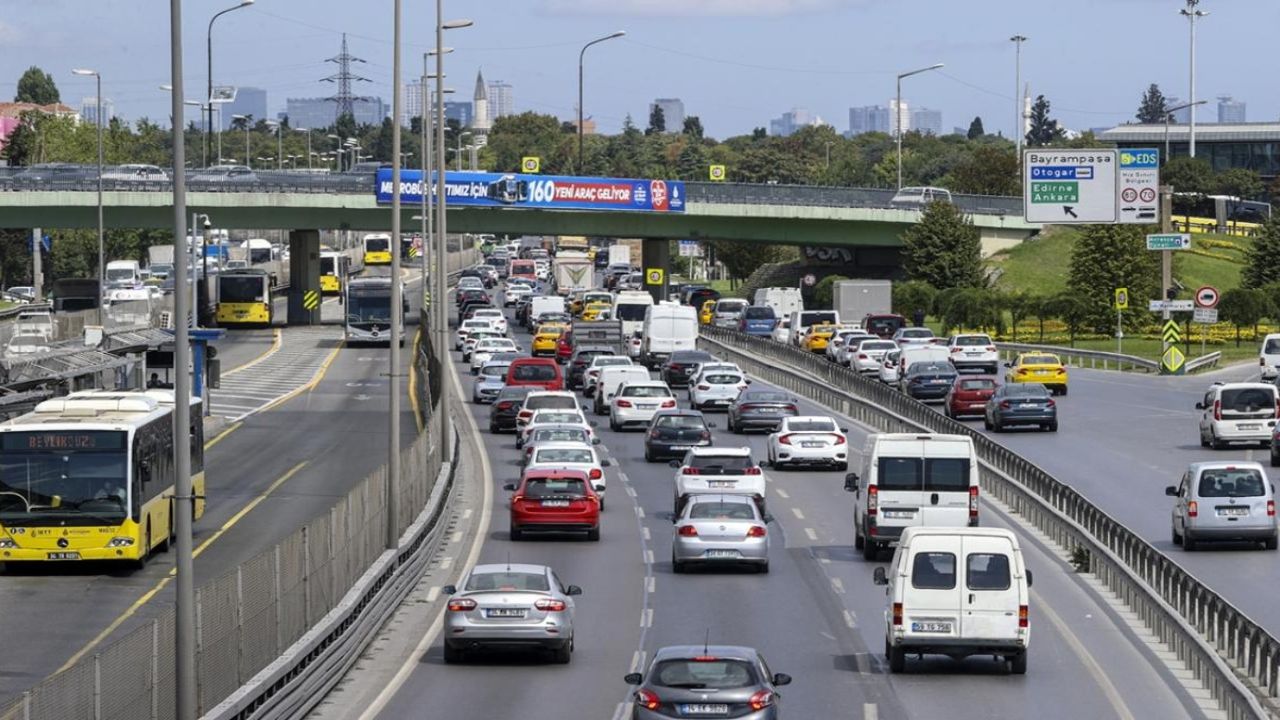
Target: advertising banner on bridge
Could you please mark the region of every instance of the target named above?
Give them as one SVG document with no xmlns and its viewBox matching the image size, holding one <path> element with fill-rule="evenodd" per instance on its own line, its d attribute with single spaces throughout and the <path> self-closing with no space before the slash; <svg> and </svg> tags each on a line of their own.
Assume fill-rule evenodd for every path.
<svg viewBox="0 0 1280 720">
<path fill-rule="evenodd" d="M 505 207 L 546 209 L 597 210 L 682 213 L 685 209 L 685 189 L 682 181 L 471 172 L 447 172 L 445 178 L 446 204 L 457 206 Z M 400 199 L 404 205 L 420 204 L 423 190 L 422 171 L 405 169 L 401 174 Z M 380 168 L 376 177 L 376 202 L 385 204 L 392 202 L 391 168 Z"/>
</svg>

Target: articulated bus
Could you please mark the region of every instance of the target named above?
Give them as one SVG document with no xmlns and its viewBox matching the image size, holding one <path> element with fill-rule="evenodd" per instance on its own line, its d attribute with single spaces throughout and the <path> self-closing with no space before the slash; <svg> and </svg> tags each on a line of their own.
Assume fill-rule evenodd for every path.
<svg viewBox="0 0 1280 720">
<path fill-rule="evenodd" d="M 392 262 L 391 253 L 391 238 L 389 234 L 378 233 L 365 235 L 363 239 L 364 249 L 364 256 L 363 260 L 365 265 L 388 265 Z"/>
<path fill-rule="evenodd" d="M 167 547 L 173 533 L 176 472 L 173 461 L 174 442 L 190 442 L 193 493 L 196 497 L 195 519 L 204 512 L 203 429 L 199 398 L 192 398 L 187 437 L 175 437 L 173 426 L 174 394 L 169 390 L 128 391 L 87 390 L 39 403 L 32 412 L 0 424 L 0 562 L 119 560 L 140 568 L 154 549 Z"/>
<path fill-rule="evenodd" d="M 1222 233 L 1240 236 L 1250 236 L 1258 233 L 1271 214 L 1271 206 L 1265 202 L 1246 200 L 1235 196 L 1219 195 L 1204 195 L 1196 193 L 1175 192 L 1172 200 L 1173 208 L 1172 219 L 1175 231 L 1203 233 Z"/>
<path fill-rule="evenodd" d="M 388 277 L 354 277 L 349 280 L 346 287 L 345 312 L 345 336 L 348 344 L 365 343 L 391 343 L 390 331 L 392 300 L 392 279 Z M 400 310 L 401 322 L 401 332 L 397 342 L 403 347 L 405 337 L 404 322 L 408 312 L 409 303 L 401 284 L 402 305 Z"/>
<path fill-rule="evenodd" d="M 273 320 L 273 309 L 270 276 L 265 270 L 249 268 L 221 272 L 217 277 L 217 288 L 216 322 L 221 327 L 229 327 L 270 326 Z"/>
<path fill-rule="evenodd" d="M 342 295 L 344 285 L 349 274 L 350 258 L 344 254 L 330 250 L 322 250 L 320 254 L 320 287 L 323 294 L 328 295 Z"/>
</svg>

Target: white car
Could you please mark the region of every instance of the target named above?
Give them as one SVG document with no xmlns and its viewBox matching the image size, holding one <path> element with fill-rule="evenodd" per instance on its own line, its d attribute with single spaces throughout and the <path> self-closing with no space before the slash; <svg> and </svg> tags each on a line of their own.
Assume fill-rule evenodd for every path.
<svg viewBox="0 0 1280 720">
<path fill-rule="evenodd" d="M 464 341 L 461 350 L 463 362 L 470 362 L 473 351 L 480 341 L 487 339 L 503 339 L 503 335 L 495 330 L 489 329 L 474 329 L 469 332 Z"/>
<path fill-rule="evenodd" d="M 882 383 L 893 385 L 897 384 L 899 380 L 899 368 L 898 366 L 901 350 L 892 350 L 887 352 L 879 364 L 877 372 L 878 378 Z"/>
<path fill-rule="evenodd" d="M 895 341 L 876 338 L 867 338 L 860 341 L 846 353 L 848 357 L 847 366 L 860 373 L 868 374 L 877 373 L 886 356 L 889 352 L 899 349 Z"/>
<path fill-rule="evenodd" d="M 923 327 L 906 327 L 896 330 L 892 338 L 900 347 L 934 344 L 939 340 L 934 334 L 931 329 Z"/>
<path fill-rule="evenodd" d="M 496 354 L 503 352 L 520 352 L 520 348 L 511 339 L 503 337 L 490 337 L 479 340 L 470 353 L 470 370 L 473 375 L 477 374 L 480 368 Z"/>
<path fill-rule="evenodd" d="M 537 411 L 546 409 L 569 410 L 579 410 L 580 406 L 577 399 L 572 392 L 564 391 L 544 391 L 540 390 L 530 392 L 526 395 L 516 418 L 516 426 L 517 436 Z"/>
<path fill-rule="evenodd" d="M 707 365 L 690 382 L 688 388 L 689 403 L 692 409 L 703 410 L 715 408 L 726 409 L 751 382 L 735 366 Z"/>
<path fill-rule="evenodd" d="M 478 318 L 463 320 L 455 334 L 454 350 L 462 350 L 463 346 L 469 335 L 474 330 L 480 330 L 495 331 L 494 325 L 490 319 Z"/>
<path fill-rule="evenodd" d="M 677 408 L 675 396 L 667 385 L 660 381 L 647 380 L 636 382 L 625 382 L 616 392 L 610 405 L 610 428 L 617 432 L 628 426 L 636 426 L 647 427 L 655 414 L 661 410 L 668 410 Z"/>
<path fill-rule="evenodd" d="M 630 358 L 622 356 L 610 355 L 599 355 L 593 357 L 590 363 L 584 372 L 582 384 L 582 395 L 589 398 L 595 394 L 595 387 L 603 368 L 608 367 L 630 366 L 634 365 Z"/>
<path fill-rule="evenodd" d="M 780 423 L 777 430 L 768 436 L 768 458 L 770 467 L 777 469 L 801 465 L 821 465 L 847 471 L 849 460 L 849 447 L 847 439 L 847 429 L 839 427 L 833 418 L 826 416 L 795 416 L 784 418 Z"/>
<path fill-rule="evenodd" d="M 1280 374 L 1280 334 L 1273 333 L 1265 336 L 1261 345 L 1259 353 L 1259 364 L 1261 379 L 1265 381 L 1276 379 Z"/>
<path fill-rule="evenodd" d="M 458 279 L 456 290 L 471 289 L 484 289 L 484 284 L 481 278 L 473 276 L 464 276 Z"/>
<path fill-rule="evenodd" d="M 533 295 L 533 289 L 528 285 L 521 283 L 507 282 L 503 295 L 503 306 L 508 307 L 516 305 L 519 299 Z"/>
<path fill-rule="evenodd" d="M 509 330 L 508 321 L 503 311 L 497 308 L 482 308 L 476 310 L 472 316 L 472 319 L 480 319 L 491 320 L 494 328 L 502 334 L 508 334 Z"/>
<path fill-rule="evenodd" d="M 846 366 L 850 366 L 850 351 L 854 348 L 863 340 L 877 338 L 874 335 L 861 330 L 842 330 L 834 336 L 828 343 L 825 353 L 829 361 Z"/>
<path fill-rule="evenodd" d="M 670 464 L 675 468 L 673 508 L 675 516 L 679 517 L 689 497 L 695 494 L 707 494 L 747 496 L 754 499 L 762 514 L 766 511 L 766 489 L 765 478 L 760 468 L 752 458 L 749 447 L 712 447 L 692 447 L 686 454 L 683 461 L 673 460 Z"/>
<path fill-rule="evenodd" d="M 950 361 L 957 371 L 976 368 L 988 375 L 995 375 L 999 373 L 1000 361 L 996 346 L 989 336 L 985 334 L 956 334 L 949 338 L 947 345 L 950 355 Z"/>
<path fill-rule="evenodd" d="M 576 425 L 568 424 L 564 425 L 542 425 L 530 432 L 526 439 L 520 461 L 521 465 L 527 465 L 537 447 L 550 443 L 574 443 L 584 445 L 600 445 L 600 438 L 592 436 L 592 430 Z"/>
<path fill-rule="evenodd" d="M 1202 400 L 1194 406 L 1203 413 L 1199 422 L 1200 446 L 1222 449 L 1232 442 L 1260 443 L 1269 447 L 1277 421 L 1275 416 L 1280 405 L 1280 389 L 1271 383 L 1255 382 L 1235 383 L 1214 383 L 1207 391 Z"/>
<path fill-rule="evenodd" d="M 627 341 L 627 355 L 629 359 L 637 360 L 641 357 L 643 349 L 643 334 L 638 332 Z"/>
<path fill-rule="evenodd" d="M 575 442 L 540 443 L 533 451 L 524 471 L 537 470 L 577 470 L 585 472 L 600 498 L 600 509 L 604 510 L 604 501 L 606 480 L 602 469 L 610 465 L 609 459 L 601 459 L 592 445 Z"/>
<path fill-rule="evenodd" d="M 790 342 L 791 330 L 790 325 L 791 321 L 790 317 L 784 316 L 775 326 L 771 334 L 771 339 L 784 344 Z"/>
<path fill-rule="evenodd" d="M 536 429 L 552 425 L 561 426 L 576 426 L 586 429 L 595 438 L 593 423 L 589 423 L 580 410 L 549 409 L 536 411 L 527 423 L 519 429 L 516 438 L 516 449 L 522 448 Z"/>
</svg>

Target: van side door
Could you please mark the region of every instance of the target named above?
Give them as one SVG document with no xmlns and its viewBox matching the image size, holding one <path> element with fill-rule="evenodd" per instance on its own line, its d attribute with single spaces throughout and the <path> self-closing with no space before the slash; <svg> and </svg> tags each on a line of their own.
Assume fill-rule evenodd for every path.
<svg viewBox="0 0 1280 720">
<path fill-rule="evenodd" d="M 989 640 L 1011 640 L 1018 638 L 1019 622 L 1019 607 L 1022 602 L 1018 575 L 1023 571 L 1016 566 L 1017 560 L 1013 546 L 1007 538 L 986 536 L 965 536 L 962 540 L 963 563 L 961 569 L 963 589 L 961 594 L 962 606 L 961 637 Z"/>
</svg>

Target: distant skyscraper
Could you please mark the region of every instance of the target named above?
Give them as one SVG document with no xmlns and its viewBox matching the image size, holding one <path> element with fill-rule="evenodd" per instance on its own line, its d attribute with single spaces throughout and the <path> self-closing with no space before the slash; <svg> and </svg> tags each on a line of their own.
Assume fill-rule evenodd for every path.
<svg viewBox="0 0 1280 720">
<path fill-rule="evenodd" d="M 866 106 L 849 109 L 849 136 L 854 136 L 870 132 L 888 133 L 890 128 L 890 112 L 888 108 L 881 106 Z"/>
<path fill-rule="evenodd" d="M 488 97 L 489 113 L 491 120 L 515 114 L 512 84 L 499 80 L 488 83 Z"/>
<path fill-rule="evenodd" d="M 1218 96 L 1217 114 L 1219 123 L 1242 123 L 1246 122 L 1246 103 L 1242 101 L 1236 101 L 1230 95 Z"/>
<path fill-rule="evenodd" d="M 336 107 L 332 100 L 325 98 L 287 98 L 286 103 L 286 111 L 290 126 L 317 130 L 332 127 L 336 121 Z M 387 108 L 382 98 L 353 99 L 353 116 L 358 125 L 380 125 L 387 116 Z"/>
<path fill-rule="evenodd" d="M 827 124 L 819 117 L 814 117 L 806 108 L 794 108 L 789 112 L 783 113 L 780 117 L 771 120 L 769 134 L 779 136 L 789 136 L 804 126 Z"/>
<path fill-rule="evenodd" d="M 96 125 L 98 121 L 97 95 L 85 97 L 82 100 L 80 114 L 83 120 L 90 124 Z M 109 98 L 102 98 L 103 114 L 103 121 L 104 125 L 109 123 L 111 119 L 115 117 L 115 111 L 114 102 Z"/>
<path fill-rule="evenodd" d="M 894 98 L 889 100 L 888 104 L 890 119 L 890 123 L 889 132 L 895 135 L 900 132 L 909 132 L 912 128 L 912 121 L 909 102 L 903 100 L 900 107 L 897 106 L 898 100 Z"/>
<path fill-rule="evenodd" d="M 221 104 L 221 127 L 223 131 L 229 129 L 234 121 L 233 115 L 252 116 L 254 124 L 259 120 L 268 119 L 267 100 L 267 93 L 265 89 L 250 87 L 238 87 L 234 102 Z"/>
<path fill-rule="evenodd" d="M 942 134 L 942 115 L 941 111 L 924 108 L 918 108 L 910 111 L 910 117 L 907 129 L 922 133 L 938 136 Z"/>
<path fill-rule="evenodd" d="M 401 115 L 400 122 L 403 127 L 411 127 L 411 119 L 424 115 L 424 102 L 423 85 L 420 80 L 405 83 L 401 98 Z"/>
<path fill-rule="evenodd" d="M 677 98 L 658 98 L 650 106 L 651 114 L 654 107 L 661 107 L 663 111 L 665 128 L 667 132 L 682 132 L 685 116 L 685 111 L 683 101 Z"/>
</svg>

